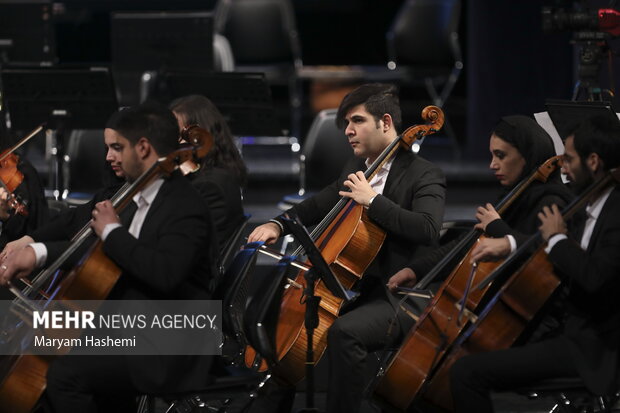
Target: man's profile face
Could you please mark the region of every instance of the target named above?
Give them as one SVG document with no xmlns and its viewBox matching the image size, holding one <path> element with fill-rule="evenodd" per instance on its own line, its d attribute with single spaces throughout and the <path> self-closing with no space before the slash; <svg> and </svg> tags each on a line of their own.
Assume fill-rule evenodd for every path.
<svg viewBox="0 0 620 413">
<path fill-rule="evenodd" d="M 104 131 L 104 139 L 107 150 L 106 159 L 117 177 L 124 177 L 127 181 L 132 182 L 142 174 L 143 170 L 143 166 L 140 161 L 135 149 L 128 140 L 116 131 L 107 127 Z"/>
<path fill-rule="evenodd" d="M 362 158 L 371 158 L 372 161 L 378 156 L 385 147 L 384 124 L 382 120 L 376 121 L 372 115 L 366 110 L 363 104 L 356 106 L 349 110 L 344 118 L 345 128 L 345 133 L 354 152 L 355 156 Z"/>
<path fill-rule="evenodd" d="M 572 135 L 565 139 L 565 151 L 563 157 L 562 172 L 566 174 L 569 181 L 569 185 L 576 194 L 579 194 L 593 182 L 593 178 L 591 173 L 583 163 L 574 146 L 574 136 Z"/>
</svg>

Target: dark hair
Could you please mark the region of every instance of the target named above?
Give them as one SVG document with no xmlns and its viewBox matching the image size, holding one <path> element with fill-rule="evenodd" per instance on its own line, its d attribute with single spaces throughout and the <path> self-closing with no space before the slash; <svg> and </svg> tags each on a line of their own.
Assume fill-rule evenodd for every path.
<svg viewBox="0 0 620 413">
<path fill-rule="evenodd" d="M 214 139 L 214 146 L 207 156 L 202 161 L 202 166 L 204 170 L 211 167 L 219 167 L 231 170 L 238 176 L 241 183 L 245 184 L 247 177 L 247 169 L 233 140 L 232 134 L 224 118 L 221 113 L 213 103 L 207 97 L 200 95 L 189 95 L 174 100 L 169 106 L 171 110 L 182 117 L 185 125 L 197 124 L 211 133 Z"/>
<path fill-rule="evenodd" d="M 504 116 L 494 129 L 493 133 L 504 141 L 515 147 L 524 159 L 526 163 L 520 176 L 519 181 L 531 173 L 548 159 L 556 155 L 555 149 L 551 138 L 547 133 L 536 121 L 529 117 L 521 115 Z M 555 178 L 559 179 L 560 173 L 558 168 L 553 174 Z"/>
<path fill-rule="evenodd" d="M 113 114 L 107 122 L 106 127 L 116 131 L 130 142 L 132 146 L 136 144 L 142 136 L 147 138 L 156 151 L 159 156 L 165 156 L 172 152 L 178 148 L 179 133 L 177 121 L 172 112 L 164 106 L 153 102 L 148 102 L 136 106 L 123 109 Z"/>
<path fill-rule="evenodd" d="M 377 123 L 385 113 L 391 116 L 396 132 L 400 130 L 402 122 L 402 117 L 397 88 L 393 85 L 378 83 L 371 83 L 362 85 L 346 95 L 339 106 L 336 117 L 336 125 L 342 129 L 345 127 L 345 118 L 348 112 L 354 107 L 363 104 L 365 108 L 374 118 Z"/>
<path fill-rule="evenodd" d="M 620 166 L 620 124 L 617 119 L 614 119 L 608 116 L 597 115 L 589 118 L 582 122 L 574 131 L 574 146 L 582 162 L 592 153 L 596 153 L 603 161 L 605 170 L 609 170 L 614 168 Z"/>
</svg>

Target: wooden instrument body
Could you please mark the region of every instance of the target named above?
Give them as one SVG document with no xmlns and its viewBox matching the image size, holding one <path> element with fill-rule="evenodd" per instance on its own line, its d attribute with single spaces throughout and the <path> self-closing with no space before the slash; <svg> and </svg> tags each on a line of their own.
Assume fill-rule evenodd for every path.
<svg viewBox="0 0 620 413">
<path fill-rule="evenodd" d="M 472 266 L 469 262 L 473 246 L 444 282 L 413 328 L 405 338 L 402 345 L 382 374 L 376 385 L 374 396 L 381 402 L 401 410 L 406 410 L 449 349 L 451 345 L 470 322 L 469 316 L 477 310 L 481 301 L 492 284 L 481 290 L 473 288 L 498 266 L 500 262 L 487 262 L 479 263 L 471 279 Z M 470 288 L 462 318 L 459 320 L 460 307 L 459 303 L 469 284 Z M 484 239 L 483 235 L 478 239 Z"/>
<path fill-rule="evenodd" d="M 3 380 L 0 384 L 0 413 L 28 413 L 33 409 L 46 387 L 46 376 L 49 364 L 55 357 L 50 355 L 44 356 L 33 354 L 23 354 L 16 356 L 1 356 L 0 363 Z M 83 300 L 100 301 L 106 298 L 120 276 L 121 271 L 103 252 L 101 243 L 97 241 L 84 261 L 63 277 L 60 283 L 56 294 L 57 300 Z M 21 340 L 18 333 L 14 340 Z M 57 355 L 63 355 L 60 351 Z"/>
<path fill-rule="evenodd" d="M 41 356 L 29 354 L 27 350 L 23 351 L 19 333 L 21 329 L 17 328 L 14 335 L 10 339 L 16 342 L 17 355 L 0 357 L 1 374 L 0 389 L 0 413 L 29 413 L 33 408 L 45 389 L 47 369 L 55 356 Z M 42 301 L 50 300 L 47 304 L 57 301 L 81 300 L 86 301 L 102 301 L 107 297 L 121 275 L 121 269 L 107 257 L 103 251 L 103 244 L 98 239 L 78 264 L 60 280 L 49 297 L 38 298 Z M 121 188 L 113 198 L 113 205 L 118 213 L 130 202 L 132 196 L 162 174 L 169 174 L 178 168 L 179 164 L 196 157 L 204 157 L 213 146 L 213 137 L 209 132 L 194 125 L 183 130 L 185 138 L 190 144 L 160 159 L 143 173 L 131 186 Z M 70 246 L 65 252 L 69 257 L 68 251 L 80 245 L 86 240 L 91 229 L 87 222 L 84 227 L 75 235 Z M 35 288 L 31 293 L 40 294 Z"/>
<path fill-rule="evenodd" d="M 351 201 L 317 241 L 323 256 L 332 271 L 346 289 L 350 289 L 375 258 L 385 238 L 385 232 L 369 219 L 365 208 Z M 304 324 L 305 306 L 302 302 L 303 289 L 306 283 L 303 271 L 299 271 L 294 281 L 287 286 L 282 301 L 276 336 L 276 347 L 280 362 L 271 368 L 276 377 L 282 382 L 293 385 L 303 379 L 307 344 Z M 315 363 L 323 356 L 327 342 L 327 331 L 339 314 L 342 303 L 341 299 L 332 295 L 322 281 L 318 281 L 315 286 L 315 295 L 322 297 L 319 308 L 319 324 L 314 333 L 314 345 Z M 246 365 L 253 365 L 256 355 L 251 347 L 246 347 Z M 332 236 L 337 226 L 339 236 Z"/>
</svg>

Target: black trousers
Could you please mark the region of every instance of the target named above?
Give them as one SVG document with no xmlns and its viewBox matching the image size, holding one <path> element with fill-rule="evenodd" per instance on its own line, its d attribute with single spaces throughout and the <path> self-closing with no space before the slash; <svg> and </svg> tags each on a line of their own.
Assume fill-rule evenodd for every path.
<svg viewBox="0 0 620 413">
<path fill-rule="evenodd" d="M 411 318 L 409 325 L 401 325 L 395 315 L 395 309 L 388 299 L 386 290 L 382 285 L 378 285 L 373 291 L 351 310 L 336 319 L 335 323 L 328 329 L 327 346 L 327 352 L 329 361 L 327 403 L 327 412 L 332 413 L 344 413 L 349 412 L 356 413 L 360 411 L 363 394 L 370 378 L 367 373 L 367 360 L 369 353 L 392 347 L 402 339 L 402 331 L 407 331 L 415 323 Z"/>
<path fill-rule="evenodd" d="M 468 355 L 456 361 L 450 370 L 451 389 L 456 413 L 466 413 L 475 412 L 479 413 L 494 412 L 490 396 L 491 391 L 505 391 L 532 384 L 537 381 L 554 378 L 575 377 L 579 376 L 568 340 L 563 335 L 555 338 L 523 346 L 498 351 Z"/>
<path fill-rule="evenodd" d="M 57 359 L 52 362 L 47 374 L 47 387 L 42 400 L 45 411 L 54 413 L 75 412 L 86 413 L 109 412 L 136 412 L 136 396 L 140 393 L 134 387 L 131 381 L 126 358 L 122 356 L 77 356 L 69 355 Z"/>
</svg>

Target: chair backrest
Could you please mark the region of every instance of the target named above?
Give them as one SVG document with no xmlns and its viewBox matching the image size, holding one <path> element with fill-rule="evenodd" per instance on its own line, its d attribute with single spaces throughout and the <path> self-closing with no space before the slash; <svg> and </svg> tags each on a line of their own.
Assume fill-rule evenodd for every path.
<svg viewBox="0 0 620 413">
<path fill-rule="evenodd" d="M 103 141 L 103 129 L 90 129 L 88 130 L 76 130 L 72 131 L 68 139 L 67 154 L 69 160 L 66 164 L 67 169 L 65 172 L 66 186 L 72 192 L 93 193 L 104 185 L 104 178 L 106 150 Z"/>
<path fill-rule="evenodd" d="M 218 269 L 220 277 L 223 277 L 233 256 L 234 252 L 238 250 L 241 244 L 240 240 L 247 225 L 251 215 L 245 214 L 243 220 L 235 231 L 232 235 L 226 242 L 218 259 Z"/>
<path fill-rule="evenodd" d="M 255 349 L 258 354 L 266 360 L 269 365 L 274 365 L 277 361 L 276 346 L 276 331 L 287 272 L 290 266 L 290 257 L 284 257 L 277 265 L 274 269 L 272 274 L 267 278 L 267 282 L 261 286 L 261 294 L 256 294 L 251 297 L 247 304 L 244 322 L 244 330 L 248 343 Z"/>
<path fill-rule="evenodd" d="M 231 48 L 230 44 L 227 39 L 223 35 L 215 33 L 213 41 L 214 65 L 214 70 L 224 72 L 230 72 L 234 71 L 234 55 Z"/>
<path fill-rule="evenodd" d="M 214 294 L 215 299 L 222 299 L 223 313 L 223 329 L 226 334 L 232 337 L 236 337 L 242 339 L 243 333 L 243 322 L 247 299 L 248 299 L 249 287 L 251 276 L 256 263 L 258 251 L 262 243 L 252 243 L 245 245 L 247 246 L 236 254 Z"/>
<path fill-rule="evenodd" d="M 219 0 L 215 8 L 215 17 L 214 24 L 215 32 L 224 35 L 230 43 L 234 56 L 236 65 L 260 65 L 289 62 L 298 65 L 301 61 L 301 50 L 296 27 L 296 23 L 292 5 L 290 0 Z"/>
<path fill-rule="evenodd" d="M 338 128 L 335 123 L 337 109 L 326 109 L 317 114 L 309 130 L 303 146 L 302 155 L 301 187 L 305 190 L 319 190 L 333 181 L 335 177 L 339 176 L 345 163 L 354 155 L 344 131 Z"/>
<path fill-rule="evenodd" d="M 420 65 L 441 67 L 454 65 L 455 60 L 461 60 L 457 34 L 460 14 L 460 0 L 406 0 L 396 15 L 389 30 L 386 34 L 387 46 L 389 60 L 397 65 Z"/>
</svg>

